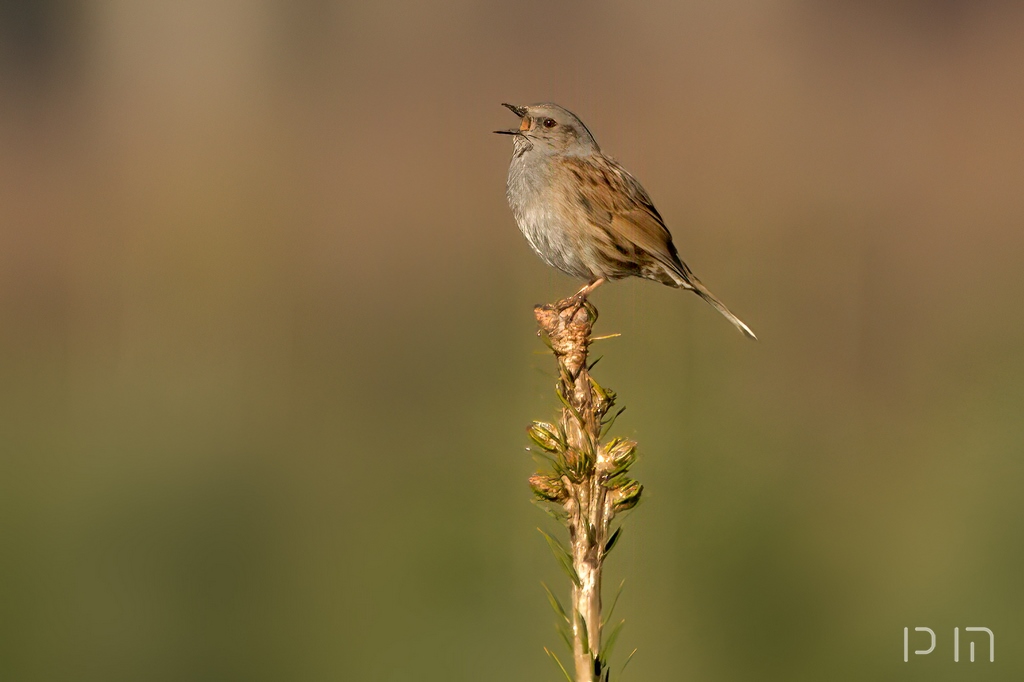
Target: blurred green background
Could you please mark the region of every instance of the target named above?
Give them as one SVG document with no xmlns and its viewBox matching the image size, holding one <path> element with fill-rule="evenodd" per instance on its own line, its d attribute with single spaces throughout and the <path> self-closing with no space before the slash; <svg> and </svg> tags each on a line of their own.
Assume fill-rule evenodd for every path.
<svg viewBox="0 0 1024 682">
<path fill-rule="evenodd" d="M 624 334 L 600 345 L 597 375 L 629 408 L 615 430 L 641 442 L 637 476 L 648 488 L 611 560 L 609 585 L 628 580 L 617 611 L 627 619 L 617 659 L 639 646 L 624 680 L 1010 680 L 1024 675 L 1024 418 L 1024 5 L 960 0 L 713 2 L 155 2 L 43 0 L 0 4 L 0 678 L 4 680 L 559 680 L 541 647 L 561 648 L 540 581 L 567 589 L 535 526 L 554 527 L 529 501 L 526 425 L 554 415 L 553 363 L 535 336 L 530 306 L 571 293 L 579 284 L 541 264 L 519 233 L 503 197 L 510 142 L 489 132 L 515 123 L 499 102 L 557 101 L 581 115 L 602 145 L 645 183 L 693 270 L 762 337 L 750 344 L 697 297 L 642 281 L 618 282 L 598 290 L 599 332 Z M 953 664 L 953 627 L 987 626 L 996 632 L 996 662 L 965 663 Z M 903 627 L 935 629 L 936 653 L 903 663 Z"/>
</svg>

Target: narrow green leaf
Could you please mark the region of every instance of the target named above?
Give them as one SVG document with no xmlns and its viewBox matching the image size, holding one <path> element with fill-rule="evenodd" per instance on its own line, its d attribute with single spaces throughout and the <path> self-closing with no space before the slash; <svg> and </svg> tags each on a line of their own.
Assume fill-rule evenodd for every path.
<svg viewBox="0 0 1024 682">
<path fill-rule="evenodd" d="M 618 468 L 607 473 L 605 477 L 601 480 L 602 485 L 609 491 L 615 491 L 630 483 L 633 479 L 628 476 L 628 467 L 624 468 Z"/>
<path fill-rule="evenodd" d="M 558 523 L 563 524 L 567 521 L 568 515 L 563 508 L 545 500 L 541 500 L 537 498 L 532 498 L 531 502 L 539 507 L 547 514 L 557 521 Z"/>
<path fill-rule="evenodd" d="M 590 653 L 589 639 L 586 622 L 582 615 L 578 611 L 574 611 L 575 615 L 581 642 L 584 653 Z"/>
<path fill-rule="evenodd" d="M 544 646 L 544 651 L 551 657 L 565 676 L 568 682 L 574 682 L 566 669 L 556 655 L 551 651 Z"/>
<path fill-rule="evenodd" d="M 556 429 L 558 430 L 558 436 L 559 440 L 564 446 L 563 450 L 568 449 L 568 436 L 564 425 L 560 419 L 556 425 Z"/>
<path fill-rule="evenodd" d="M 613 426 L 618 417 L 625 411 L 626 407 L 623 406 L 610 418 L 606 421 L 601 431 L 600 438 L 604 438 L 608 432 Z"/>
<path fill-rule="evenodd" d="M 554 538 L 539 527 L 537 529 L 545 538 L 557 555 L 567 558 L 571 556 L 568 549 L 558 540 Z"/>
<path fill-rule="evenodd" d="M 635 653 L 637 652 L 638 648 L 634 648 L 634 650 L 630 653 L 622 667 L 620 671 L 620 676 L 624 672 L 625 668 L 632 659 Z"/>
<path fill-rule="evenodd" d="M 556 623 L 556 628 L 571 655 L 574 650 L 572 642 L 572 636 L 567 626 L 563 623 Z"/>
<path fill-rule="evenodd" d="M 549 465 L 553 468 L 557 465 L 557 460 L 555 456 L 539 451 L 531 451 L 531 457 L 537 464 L 542 466 Z"/>
<path fill-rule="evenodd" d="M 625 622 L 624 618 L 623 620 L 613 627 L 612 630 L 608 636 L 602 649 L 602 653 L 606 658 L 610 658 L 612 652 L 616 641 L 621 630 Z"/>
<path fill-rule="evenodd" d="M 604 555 L 609 554 L 616 544 L 621 534 L 622 526 L 619 526 L 613 533 L 606 543 L 604 549 Z"/>
<path fill-rule="evenodd" d="M 578 587 L 583 585 L 572 563 L 571 557 L 567 549 L 543 530 L 538 528 L 547 541 L 557 560 L 572 582 Z"/>
<path fill-rule="evenodd" d="M 584 425 L 584 421 L 578 410 L 570 403 L 568 399 L 560 389 L 555 392 L 559 399 L 566 408 L 573 416 L 582 428 Z"/>
<path fill-rule="evenodd" d="M 612 491 L 620 489 L 633 482 L 633 480 L 627 474 L 626 468 L 620 467 L 607 473 L 602 483 L 607 489 Z"/>
<path fill-rule="evenodd" d="M 541 582 L 542 586 L 547 594 L 550 604 L 553 610 L 564 619 L 567 624 L 571 621 L 557 598 L 548 587 L 545 583 Z"/>
<path fill-rule="evenodd" d="M 552 466 L 555 466 L 557 462 L 557 456 L 553 454 L 550 454 L 541 449 L 536 449 L 526 446 L 525 451 L 530 454 L 531 458 L 537 463 L 543 466 L 545 463 Z"/>
<path fill-rule="evenodd" d="M 624 587 L 625 579 L 623 579 L 620 584 L 612 601 L 611 606 L 608 610 L 607 614 L 603 620 L 602 624 L 605 624 L 610 621 L 611 618 L 620 596 Z"/>
<path fill-rule="evenodd" d="M 587 541 L 587 546 L 593 545 L 594 539 L 595 530 L 594 526 L 590 523 L 589 519 L 583 518 L 585 519 L 581 519 L 583 526 L 584 533 Z"/>
</svg>

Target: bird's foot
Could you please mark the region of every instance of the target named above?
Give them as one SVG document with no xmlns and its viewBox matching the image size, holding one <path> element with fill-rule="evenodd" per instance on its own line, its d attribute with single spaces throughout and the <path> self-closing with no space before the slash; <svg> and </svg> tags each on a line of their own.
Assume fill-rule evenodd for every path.
<svg viewBox="0 0 1024 682">
<path fill-rule="evenodd" d="M 585 308 L 589 317 L 593 320 L 596 320 L 597 314 L 596 308 L 588 302 L 588 297 L 595 289 L 606 281 L 605 278 L 599 278 L 583 287 L 574 295 L 562 300 L 558 305 L 559 310 L 570 310 L 568 319 L 573 320 L 581 309 Z"/>
<path fill-rule="evenodd" d="M 580 299 L 581 301 L 585 301 L 589 295 L 606 281 L 606 278 L 600 277 L 590 282 L 579 290 L 571 299 Z"/>
</svg>

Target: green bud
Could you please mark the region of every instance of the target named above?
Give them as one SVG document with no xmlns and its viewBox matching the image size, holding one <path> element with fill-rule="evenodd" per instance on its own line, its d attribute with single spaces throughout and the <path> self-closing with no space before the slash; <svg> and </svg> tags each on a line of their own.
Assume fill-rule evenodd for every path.
<svg viewBox="0 0 1024 682">
<path fill-rule="evenodd" d="M 559 452 L 563 449 L 563 445 L 555 435 L 557 432 L 556 427 L 551 424 L 544 422 L 534 422 L 532 426 L 528 429 L 528 435 L 536 444 L 544 450 L 550 453 L 554 453 Z"/>
<path fill-rule="evenodd" d="M 634 508 L 639 501 L 644 487 L 635 480 L 630 480 L 629 482 L 617 489 L 612 493 L 613 499 L 613 511 L 619 512 Z"/>
</svg>

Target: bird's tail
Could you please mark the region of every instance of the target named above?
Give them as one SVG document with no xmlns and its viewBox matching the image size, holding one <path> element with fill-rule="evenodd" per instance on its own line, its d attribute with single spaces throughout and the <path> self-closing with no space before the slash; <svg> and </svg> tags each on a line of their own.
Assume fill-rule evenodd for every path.
<svg viewBox="0 0 1024 682">
<path fill-rule="evenodd" d="M 750 339 L 756 340 L 757 338 L 750 328 L 736 316 L 697 279 L 691 275 L 688 279 L 687 285 L 698 295 L 712 306 L 725 317 L 743 333 Z"/>
</svg>

